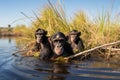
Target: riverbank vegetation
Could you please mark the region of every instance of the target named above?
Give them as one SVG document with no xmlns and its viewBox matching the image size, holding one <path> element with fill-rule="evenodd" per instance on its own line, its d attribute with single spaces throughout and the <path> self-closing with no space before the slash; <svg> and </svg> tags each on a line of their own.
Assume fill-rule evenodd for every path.
<svg viewBox="0 0 120 80">
<path fill-rule="evenodd" d="M 60 31 L 66 34 L 67 35 L 69 31 L 75 29 L 79 31 L 81 31 L 81 38 L 82 38 L 86 49 L 88 49 L 97 46 L 107 43 L 108 43 L 120 40 L 120 15 L 117 14 L 117 13 L 113 15 L 112 12 L 112 10 L 103 10 L 102 12 L 98 12 L 98 14 L 94 17 L 91 19 L 92 18 L 85 13 L 87 12 L 82 11 L 78 11 L 70 21 L 68 21 L 68 17 L 67 19 L 64 8 L 62 4 L 57 4 L 57 6 L 48 1 L 49 4 L 47 5 L 41 10 L 39 15 L 35 15 L 37 14 L 34 12 L 34 16 L 36 19 L 31 22 L 31 26 L 27 27 L 23 25 L 16 26 L 14 29 L 14 32 L 17 34 L 22 33 L 25 38 L 25 39 L 29 40 L 33 39 L 34 41 L 34 33 L 37 28 L 42 28 L 48 31 L 48 36 L 52 35 L 53 34 L 58 31 Z"/>
</svg>

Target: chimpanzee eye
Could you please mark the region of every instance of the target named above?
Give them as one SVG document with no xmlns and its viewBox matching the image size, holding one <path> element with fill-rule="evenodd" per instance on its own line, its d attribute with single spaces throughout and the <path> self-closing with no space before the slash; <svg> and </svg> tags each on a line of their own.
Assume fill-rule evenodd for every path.
<svg viewBox="0 0 120 80">
<path fill-rule="evenodd" d="M 60 42 L 64 42 L 64 40 L 59 40 Z"/>
<path fill-rule="evenodd" d="M 59 40 L 54 40 L 54 42 L 59 42 Z"/>
<path fill-rule="evenodd" d="M 76 34 L 71 34 L 72 36 L 76 36 Z"/>
<path fill-rule="evenodd" d="M 77 35 L 76 34 L 72 34 L 71 37 L 76 37 Z"/>
<path fill-rule="evenodd" d="M 36 35 L 42 35 L 42 33 L 36 33 Z"/>
<path fill-rule="evenodd" d="M 36 35 L 36 37 L 39 37 L 41 35 Z"/>
</svg>

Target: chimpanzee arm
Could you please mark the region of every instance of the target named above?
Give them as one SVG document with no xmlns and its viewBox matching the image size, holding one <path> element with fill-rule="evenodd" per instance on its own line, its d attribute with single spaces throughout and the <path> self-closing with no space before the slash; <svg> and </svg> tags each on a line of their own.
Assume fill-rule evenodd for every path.
<svg viewBox="0 0 120 80">
<path fill-rule="evenodd" d="M 82 39 L 80 37 L 79 43 L 78 41 L 78 46 L 79 52 L 83 51 L 85 47 L 84 46 Z"/>
<path fill-rule="evenodd" d="M 39 51 L 40 49 L 40 44 L 36 42 L 33 49 L 31 50 L 34 51 Z"/>
<path fill-rule="evenodd" d="M 65 48 L 65 50 L 68 56 L 75 54 L 74 53 L 72 48 L 69 43 L 66 43 Z"/>
</svg>

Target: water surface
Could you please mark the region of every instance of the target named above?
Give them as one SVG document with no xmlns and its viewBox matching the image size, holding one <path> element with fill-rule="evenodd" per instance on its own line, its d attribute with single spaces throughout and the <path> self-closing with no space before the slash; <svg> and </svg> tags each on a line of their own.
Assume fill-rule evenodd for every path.
<svg viewBox="0 0 120 80">
<path fill-rule="evenodd" d="M 21 53 L 17 53 L 18 56 L 13 56 L 12 53 L 17 50 L 19 50 L 18 46 L 17 46 L 15 38 L 0 38 L 0 80 L 96 80 L 120 80 L 120 63 L 116 63 L 104 61 L 92 60 L 80 61 L 76 61 L 69 63 L 57 63 L 45 61 L 40 61 L 39 59 L 32 57 L 24 57 L 19 54 Z"/>
</svg>

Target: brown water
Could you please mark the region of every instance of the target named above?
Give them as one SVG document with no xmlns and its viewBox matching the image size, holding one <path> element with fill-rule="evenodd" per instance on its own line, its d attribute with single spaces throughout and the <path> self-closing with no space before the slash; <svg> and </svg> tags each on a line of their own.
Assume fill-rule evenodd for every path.
<svg viewBox="0 0 120 80">
<path fill-rule="evenodd" d="M 19 49 L 18 48 L 16 45 L 16 42 L 14 38 L 1 38 L 0 41 L 0 80 L 120 80 L 120 62 L 117 63 L 104 61 L 93 60 L 95 59 L 84 61 L 80 61 L 68 63 L 59 63 L 49 62 L 41 61 L 36 58 L 32 57 L 25 57 L 21 56 L 18 52 L 17 56 L 13 56 L 12 53 L 13 52 Z"/>
</svg>

